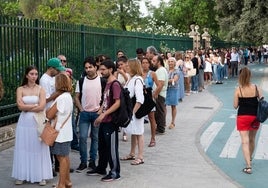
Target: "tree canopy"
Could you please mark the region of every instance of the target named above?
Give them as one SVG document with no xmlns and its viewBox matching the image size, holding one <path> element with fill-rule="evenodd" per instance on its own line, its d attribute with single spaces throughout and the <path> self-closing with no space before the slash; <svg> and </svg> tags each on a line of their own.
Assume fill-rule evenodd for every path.
<svg viewBox="0 0 268 188">
<path fill-rule="evenodd" d="M 242 41 L 254 44 L 268 44 L 268 0 L 234 0 L 230 1 L 214 0 L 171 0 L 167 3 L 161 0 L 159 7 L 153 7 L 149 0 L 145 0 L 145 4 L 151 14 L 144 16 L 140 11 L 140 0 L 19 0 L 12 0 L 8 1 L 4 0 L 0 0 L 0 15 L 13 16 L 23 13 L 26 18 L 68 23 L 89 25 L 95 27 L 112 28 L 122 30 L 128 30 L 153 33 L 156 34 L 179 35 L 184 35 L 191 31 L 189 27 L 192 23 L 199 25 L 201 29 L 208 28 L 210 34 L 218 37 L 223 40 L 230 41 Z"/>
</svg>

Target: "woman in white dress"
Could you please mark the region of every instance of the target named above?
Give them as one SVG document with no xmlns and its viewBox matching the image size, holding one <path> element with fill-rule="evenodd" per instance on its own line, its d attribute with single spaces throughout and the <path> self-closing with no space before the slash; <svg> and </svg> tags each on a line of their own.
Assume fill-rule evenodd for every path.
<svg viewBox="0 0 268 188">
<path fill-rule="evenodd" d="M 126 69 L 130 76 L 130 78 L 126 84 L 125 87 L 129 89 L 130 94 L 130 98 L 134 98 L 135 96 L 135 101 L 133 101 L 133 114 L 132 119 L 130 123 L 127 128 L 125 128 L 126 133 L 131 134 L 131 150 L 128 156 L 120 159 L 122 160 L 129 160 L 133 159 L 134 160 L 130 163 L 133 165 L 137 165 L 145 163 L 144 162 L 143 154 L 144 146 L 144 118 L 139 118 L 141 119 L 136 118 L 135 114 L 140 107 L 143 102 L 144 102 L 143 87 L 144 84 L 142 76 L 142 72 L 141 63 L 136 59 L 132 59 L 128 60 L 128 65 Z M 136 159 L 135 157 L 135 149 L 137 145 L 138 147 L 138 154 Z"/>
<path fill-rule="evenodd" d="M 46 100 L 45 95 L 45 91 L 39 86 L 38 73 L 37 68 L 33 66 L 26 67 L 26 69 L 22 84 L 20 87 L 18 87 L 16 92 L 17 98 L 16 100 L 18 108 L 22 111 L 17 124 L 15 141 L 14 156 L 13 162 L 12 177 L 16 179 L 15 185 L 23 184 L 25 180 L 26 181 L 33 183 L 38 181 L 40 185 L 46 185 L 46 179 L 52 179 L 52 168 L 50 156 L 49 146 L 46 145 L 39 139 L 37 129 L 37 124 L 34 118 L 35 112 L 39 112 L 45 109 Z"/>
</svg>

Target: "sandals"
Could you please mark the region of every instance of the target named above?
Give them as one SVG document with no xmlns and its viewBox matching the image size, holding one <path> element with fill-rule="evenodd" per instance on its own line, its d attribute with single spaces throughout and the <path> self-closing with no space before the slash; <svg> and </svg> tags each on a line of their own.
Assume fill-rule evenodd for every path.
<svg viewBox="0 0 268 188">
<path fill-rule="evenodd" d="M 142 159 L 137 158 L 137 159 L 131 162 L 131 165 L 137 165 L 144 164 L 144 160 Z"/>
<path fill-rule="evenodd" d="M 148 146 L 149 147 L 153 147 L 157 144 L 156 143 L 155 141 L 151 141 Z"/>
<path fill-rule="evenodd" d="M 173 129 L 175 126 L 174 122 L 173 124 L 172 122 L 169 126 L 169 129 Z"/>
<path fill-rule="evenodd" d="M 126 156 L 119 159 L 123 161 L 130 160 L 135 160 L 135 156 L 131 155 L 128 155 Z"/>
<path fill-rule="evenodd" d="M 252 174 L 252 168 L 251 167 L 247 167 L 242 170 L 242 171 L 247 174 Z"/>
</svg>

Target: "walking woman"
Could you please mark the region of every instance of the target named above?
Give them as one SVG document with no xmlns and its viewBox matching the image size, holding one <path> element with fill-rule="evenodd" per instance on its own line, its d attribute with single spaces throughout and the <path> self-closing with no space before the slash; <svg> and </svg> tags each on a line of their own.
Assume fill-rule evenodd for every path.
<svg viewBox="0 0 268 188">
<path fill-rule="evenodd" d="M 240 70 L 239 79 L 239 85 L 236 89 L 234 95 L 234 101 L 233 105 L 236 110 L 238 108 L 236 124 L 237 122 L 237 129 L 240 133 L 241 140 L 242 144 L 242 149 L 246 165 L 246 167 L 242 170 L 244 173 L 251 174 L 252 170 L 251 162 L 254 151 L 255 145 L 255 140 L 256 134 L 260 124 L 256 119 L 257 110 L 258 104 L 258 97 L 263 97 L 259 89 L 256 85 L 251 83 L 250 78 L 251 80 L 251 74 L 250 70 L 246 67 L 245 67 Z"/>
<path fill-rule="evenodd" d="M 72 124 L 72 120 L 71 116 L 73 108 L 73 102 L 71 94 L 72 89 L 72 85 L 71 80 L 65 73 L 59 73 L 55 78 L 55 87 L 57 92 L 61 92 L 62 94 L 58 96 L 52 104 L 50 108 L 47 110 L 46 115 L 49 120 L 53 120 L 52 124 L 56 123 L 55 129 L 59 131 L 59 133 L 54 144 L 51 148 L 51 153 L 55 155 L 59 162 L 59 179 L 58 183 L 57 188 L 69 188 L 73 186 L 70 179 L 70 158 L 69 160 L 70 145 L 73 138 Z"/>
<path fill-rule="evenodd" d="M 43 142 L 39 138 L 37 128 L 37 123 L 34 119 L 34 114 L 44 110 L 46 105 L 45 90 L 38 85 L 39 84 L 38 73 L 37 68 L 33 66 L 26 67 L 25 74 L 21 86 L 17 88 L 16 95 L 16 101 L 18 107 L 21 111 L 17 125 L 16 132 L 14 154 L 12 173 L 12 177 L 16 179 L 15 184 L 20 186 L 25 181 L 33 183 L 38 182 L 42 186 L 46 185 L 46 179 L 52 179 L 52 167 L 51 163 L 49 147 Z"/>
</svg>

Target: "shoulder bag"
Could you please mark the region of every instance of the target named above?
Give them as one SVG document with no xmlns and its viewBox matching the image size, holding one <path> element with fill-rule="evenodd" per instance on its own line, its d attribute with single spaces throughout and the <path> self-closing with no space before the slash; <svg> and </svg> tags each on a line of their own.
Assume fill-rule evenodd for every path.
<svg viewBox="0 0 268 188">
<path fill-rule="evenodd" d="M 55 127 L 57 122 L 57 118 L 55 118 L 55 120 L 52 126 L 50 121 L 46 121 L 46 123 L 42 133 L 40 136 L 40 137 L 45 144 L 49 146 L 53 146 L 54 143 L 59 133 L 60 132 L 55 129 Z M 61 129 L 65 124 L 69 118 L 71 114 L 72 113 L 70 113 L 67 118 L 63 123 L 60 128 Z"/>
</svg>

